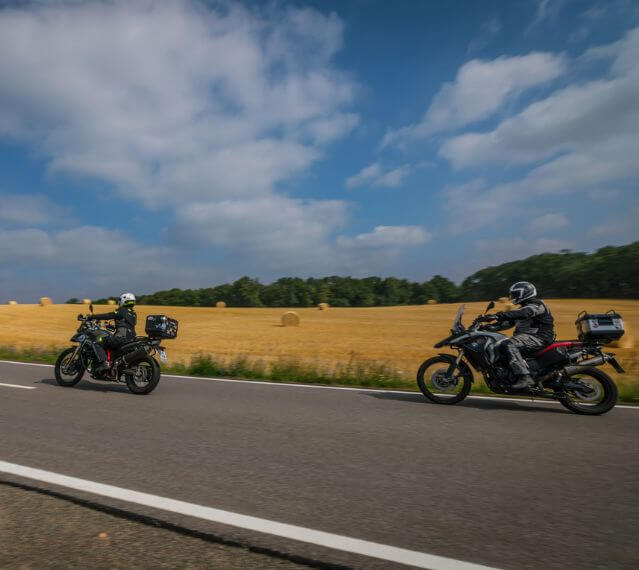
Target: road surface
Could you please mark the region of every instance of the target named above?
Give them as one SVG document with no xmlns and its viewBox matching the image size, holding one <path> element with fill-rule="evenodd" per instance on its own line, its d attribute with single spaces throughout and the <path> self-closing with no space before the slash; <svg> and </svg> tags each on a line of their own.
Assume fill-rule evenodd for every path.
<svg viewBox="0 0 639 570">
<path fill-rule="evenodd" d="M 133 396 L 122 386 L 84 380 L 73 389 L 56 385 L 51 367 L 0 363 L 0 461 L 200 506 L 370 542 L 433 556 L 433 568 L 461 561 L 499 568 L 629 568 L 639 564 L 636 530 L 639 526 L 639 409 L 619 408 L 601 417 L 580 417 L 555 404 L 501 401 L 474 398 L 456 406 L 437 406 L 414 394 L 164 377 L 156 391 L 148 396 Z M 56 492 L 140 516 L 150 517 L 221 540 L 248 545 L 300 561 L 364 568 L 403 567 L 398 564 L 348 551 L 288 538 L 136 502 L 2 472 L 0 479 Z"/>
</svg>

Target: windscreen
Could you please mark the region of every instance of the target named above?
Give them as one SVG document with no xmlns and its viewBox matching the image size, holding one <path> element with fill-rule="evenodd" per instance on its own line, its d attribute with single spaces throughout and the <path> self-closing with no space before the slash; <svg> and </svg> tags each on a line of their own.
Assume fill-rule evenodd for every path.
<svg viewBox="0 0 639 570">
<path fill-rule="evenodd" d="M 454 320 L 452 330 L 457 330 L 458 328 L 462 328 L 462 324 L 461 323 L 462 319 L 465 309 L 465 305 L 461 305 L 458 310 L 457 314 Z"/>
</svg>

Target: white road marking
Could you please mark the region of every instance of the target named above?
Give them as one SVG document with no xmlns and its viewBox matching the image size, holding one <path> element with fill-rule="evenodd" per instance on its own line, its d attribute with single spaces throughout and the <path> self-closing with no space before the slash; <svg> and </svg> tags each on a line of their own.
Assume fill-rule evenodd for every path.
<svg viewBox="0 0 639 570">
<path fill-rule="evenodd" d="M 118 487 L 6 462 L 0 460 L 0 472 L 43 482 L 149 507 L 254 531 L 313 544 L 333 549 L 431 570 L 486 570 L 490 567 L 382 544 L 254 517 Z"/>
<path fill-rule="evenodd" d="M 1 383 L 0 381 L 0 386 L 5 387 L 15 388 L 22 389 L 32 390 L 36 389 L 36 387 L 26 386 L 13 384 L 5 383 Z"/>
<path fill-rule="evenodd" d="M 381 393 L 411 395 L 421 397 L 421 393 L 416 391 L 350 387 L 323 385 L 316 385 L 300 383 L 292 383 L 257 380 L 248 380 L 224 378 L 180 375 L 168 374 L 162 374 L 162 377 L 199 381 L 203 380 L 208 381 L 222 382 L 259 385 L 263 386 L 304 388 L 348 391 L 372 393 Z M 543 399 L 539 398 L 534 400 L 527 398 L 515 398 L 471 395 L 467 399 L 502 401 L 515 402 L 529 404 L 539 403 L 544 404 L 554 404 L 559 405 L 560 403 L 556 401 Z M 0 360 L 0 363 L 45 367 L 53 367 L 53 365 L 47 364 L 12 361 Z M 626 409 L 639 410 L 639 406 L 629 405 L 616 405 L 614 409 Z"/>
</svg>

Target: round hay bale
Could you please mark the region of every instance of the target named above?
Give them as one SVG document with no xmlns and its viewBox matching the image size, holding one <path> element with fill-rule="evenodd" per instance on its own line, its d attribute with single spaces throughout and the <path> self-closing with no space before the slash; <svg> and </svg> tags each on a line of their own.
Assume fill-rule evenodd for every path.
<svg viewBox="0 0 639 570">
<path fill-rule="evenodd" d="M 223 301 L 217 301 L 215 305 L 216 308 L 226 308 L 227 306 L 225 302 Z"/>
<path fill-rule="evenodd" d="M 14 300 L 10 300 L 9 302 L 8 300 L 8 305 L 18 305 L 18 302 Z"/>
<path fill-rule="evenodd" d="M 91 304 L 91 299 L 86 299 L 86 298 L 82 300 L 82 304 L 88 305 Z"/>
<path fill-rule="evenodd" d="M 45 306 L 53 304 L 51 298 L 47 297 L 41 297 L 39 300 L 40 307 L 41 306 Z"/>
<path fill-rule="evenodd" d="M 300 322 L 299 315 L 294 311 L 288 311 L 282 315 L 281 320 L 282 326 L 286 327 L 291 326 L 299 326 Z"/>
<path fill-rule="evenodd" d="M 318 305 L 318 309 L 322 311 L 326 310 L 331 306 L 327 303 L 319 303 Z"/>
<path fill-rule="evenodd" d="M 619 348 L 626 349 L 634 348 L 635 344 L 635 339 L 628 324 L 624 322 L 625 331 L 624 335 L 618 340 L 611 342 L 608 346 L 615 348 Z"/>
<path fill-rule="evenodd" d="M 431 305 L 439 303 L 438 302 L 438 301 L 434 299 L 429 299 L 427 302 L 427 304 Z"/>
<path fill-rule="evenodd" d="M 117 302 L 113 299 L 108 299 L 107 302 L 108 305 L 115 305 L 116 303 Z"/>
</svg>

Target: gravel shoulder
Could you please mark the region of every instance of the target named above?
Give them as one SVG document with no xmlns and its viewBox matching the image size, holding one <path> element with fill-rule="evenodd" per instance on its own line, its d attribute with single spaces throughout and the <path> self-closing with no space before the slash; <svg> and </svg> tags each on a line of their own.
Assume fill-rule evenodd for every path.
<svg viewBox="0 0 639 570">
<path fill-rule="evenodd" d="M 211 542 L 95 510 L 58 498 L 0 483 L 0 567 L 4 569 L 93 568 L 158 568 L 293 569 L 307 567 L 245 549 Z"/>
</svg>

